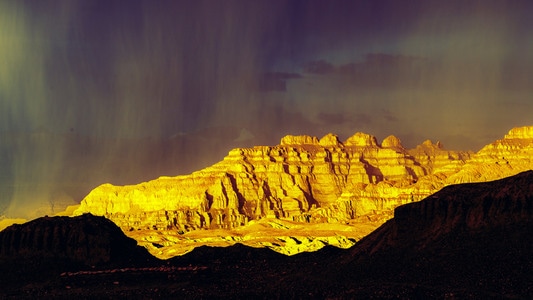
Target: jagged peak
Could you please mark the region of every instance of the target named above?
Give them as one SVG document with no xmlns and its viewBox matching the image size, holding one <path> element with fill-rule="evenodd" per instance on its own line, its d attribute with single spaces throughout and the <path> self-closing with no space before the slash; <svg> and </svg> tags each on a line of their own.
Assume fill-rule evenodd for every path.
<svg viewBox="0 0 533 300">
<path fill-rule="evenodd" d="M 382 142 L 382 147 L 387 148 L 396 148 L 405 149 L 401 143 L 401 140 L 397 137 L 393 135 L 389 135 L 389 136 L 385 138 Z"/>
<path fill-rule="evenodd" d="M 442 149 L 444 148 L 443 144 L 439 141 L 438 141 L 435 143 L 433 143 L 430 139 L 426 140 L 420 145 L 423 146 L 436 149 Z"/>
<path fill-rule="evenodd" d="M 338 136 L 331 133 L 330 133 L 326 135 L 319 140 L 319 144 L 325 147 L 330 146 L 339 147 L 337 146 L 342 146 L 342 144 L 339 140 Z"/>
<path fill-rule="evenodd" d="M 281 146 L 292 145 L 307 145 L 305 144 L 318 145 L 319 141 L 317 137 L 306 135 L 285 135 L 281 140 L 280 144 Z"/>
<path fill-rule="evenodd" d="M 357 132 L 352 136 L 347 139 L 344 144 L 348 146 L 378 146 L 377 140 L 375 136 L 368 134 L 360 132 Z"/>
<path fill-rule="evenodd" d="M 522 127 L 517 127 L 512 129 L 505 135 L 504 139 L 533 139 L 533 126 L 524 126 Z"/>
</svg>

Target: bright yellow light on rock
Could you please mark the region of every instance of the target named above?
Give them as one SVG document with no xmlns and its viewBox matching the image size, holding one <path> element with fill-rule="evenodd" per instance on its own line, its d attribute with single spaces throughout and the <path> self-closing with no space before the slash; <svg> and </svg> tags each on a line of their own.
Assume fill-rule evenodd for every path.
<svg viewBox="0 0 533 300">
<path fill-rule="evenodd" d="M 521 171 L 533 168 L 533 130 L 528 127 L 510 131 L 505 137 L 475 153 L 446 150 L 442 145 L 427 141 L 414 149 L 404 149 L 396 138 L 388 137 L 380 146 L 372 135 L 359 133 L 345 142 L 325 143 L 316 138 L 304 136 L 282 138 L 283 145 L 232 150 L 224 160 L 210 167 L 186 176 L 166 177 L 135 185 L 123 186 L 103 185 L 93 190 L 82 202 L 75 214 L 90 212 L 106 216 L 159 257 L 168 257 L 189 251 L 193 244 L 218 245 L 230 245 L 238 242 L 254 246 L 268 247 L 289 255 L 318 248 L 325 243 L 341 247 L 348 247 L 361 237 L 360 233 L 372 230 L 393 216 L 394 209 L 401 205 L 421 200 L 445 186 L 456 183 L 486 181 L 513 175 Z M 254 231 L 263 233 L 258 236 Z"/>
</svg>

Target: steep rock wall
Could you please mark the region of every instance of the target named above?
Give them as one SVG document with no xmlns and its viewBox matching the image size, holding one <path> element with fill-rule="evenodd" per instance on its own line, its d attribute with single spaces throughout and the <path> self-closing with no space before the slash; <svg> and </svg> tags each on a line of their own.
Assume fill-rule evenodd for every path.
<svg viewBox="0 0 533 300">
<path fill-rule="evenodd" d="M 233 149 L 221 162 L 187 176 L 163 177 L 151 181 L 129 186 L 116 186 L 105 184 L 93 190 L 82 202 L 75 215 L 88 212 L 109 218 L 124 230 L 136 230 L 141 229 L 189 231 L 199 229 L 233 228 L 245 225 L 251 220 L 266 218 L 274 218 L 305 222 L 345 222 L 349 220 L 372 215 L 385 221 L 391 217 L 394 208 L 402 204 L 418 201 L 448 185 L 457 183 L 486 181 L 506 177 L 533 168 L 533 137 L 531 127 L 512 129 L 504 138 L 486 146 L 477 153 L 451 151 L 445 150 L 440 142 L 434 143 L 427 141 L 413 149 L 406 150 L 397 137 L 388 136 L 380 145 L 374 136 L 358 132 L 343 143 L 336 136 L 329 134 L 320 139 L 308 136 L 287 136 L 282 139 L 280 145 Z"/>
<path fill-rule="evenodd" d="M 521 172 L 533 169 L 533 126 L 521 127 L 511 129 L 504 137 L 484 147 L 471 158 L 457 173 L 452 175 L 446 180 L 446 184 L 451 184 L 490 181 L 517 174 Z"/>
<path fill-rule="evenodd" d="M 304 222 L 342 222 L 364 215 L 379 212 L 391 212 L 396 206 L 418 200 L 441 188 L 443 183 L 433 178 L 444 178 L 459 169 L 469 157 L 470 153 L 444 150 L 441 145 L 428 142 L 416 149 L 406 150 L 397 137 L 389 136 L 380 145 L 372 135 L 357 133 L 342 143 L 335 135 L 329 134 L 320 139 L 307 136 L 285 136 L 277 147 L 261 146 L 231 150 L 224 160 L 212 166 L 187 176 L 165 177 L 136 185 L 124 186 L 103 185 L 93 190 L 82 202 L 75 214 L 87 212 L 108 217 L 125 230 L 146 229 L 175 229 L 181 231 L 200 229 L 233 228 L 244 225 L 250 220 L 265 218 L 278 218 Z"/>
</svg>

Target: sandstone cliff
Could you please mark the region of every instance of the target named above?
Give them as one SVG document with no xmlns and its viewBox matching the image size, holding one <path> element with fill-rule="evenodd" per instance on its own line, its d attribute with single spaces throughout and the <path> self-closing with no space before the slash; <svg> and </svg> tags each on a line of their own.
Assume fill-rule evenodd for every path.
<svg viewBox="0 0 533 300">
<path fill-rule="evenodd" d="M 521 172 L 533 169 L 533 126 L 522 127 L 511 129 L 505 137 L 485 146 L 470 159 L 457 173 L 452 175 L 446 180 L 446 184 L 477 182 L 490 181 L 517 174 Z"/>
<path fill-rule="evenodd" d="M 370 220 L 379 224 L 390 218 L 395 207 L 407 203 L 418 201 L 450 184 L 465 182 L 476 182 L 505 177 L 533 168 L 533 139 L 531 127 L 512 129 L 505 137 L 485 147 L 477 153 L 445 150 L 439 142 L 427 141 L 413 149 L 405 149 L 397 137 L 389 136 L 380 143 L 372 135 L 357 133 L 342 143 L 335 135 L 329 134 L 320 139 L 308 136 L 285 136 L 277 146 L 261 146 L 233 149 L 221 162 L 187 176 L 163 177 L 136 185 L 125 186 L 101 185 L 84 198 L 74 215 L 88 212 L 109 218 L 127 232 L 141 230 L 145 231 L 172 232 L 176 235 L 200 229 L 231 229 L 246 225 L 252 220 L 279 219 L 305 223 L 349 223 L 355 220 Z"/>
<path fill-rule="evenodd" d="M 232 150 L 221 162 L 187 176 L 163 177 L 152 181 L 130 186 L 116 186 L 105 184 L 93 190 L 82 202 L 75 214 L 87 212 L 108 217 L 124 229 L 173 229 L 185 231 L 200 229 L 232 228 L 244 225 L 251 220 L 266 218 L 277 218 L 305 222 L 339 222 L 378 211 L 391 210 L 398 205 L 420 199 L 441 187 L 443 183 L 423 179 L 429 176 L 443 176 L 457 171 L 471 154 L 462 152 L 447 151 L 429 142 L 416 149 L 407 151 L 397 137 L 389 136 L 380 146 L 373 135 L 357 133 L 342 144 L 335 135 L 327 135 L 321 139 L 307 136 L 287 136 L 282 139 L 280 145 L 272 147 L 262 146 Z"/>
</svg>

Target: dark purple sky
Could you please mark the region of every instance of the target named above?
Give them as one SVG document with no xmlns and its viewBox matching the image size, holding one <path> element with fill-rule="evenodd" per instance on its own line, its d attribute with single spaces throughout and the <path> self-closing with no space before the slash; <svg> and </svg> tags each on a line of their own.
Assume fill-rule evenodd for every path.
<svg viewBox="0 0 533 300">
<path fill-rule="evenodd" d="M 358 131 L 376 135 L 380 141 L 390 133 L 400 137 L 406 146 L 413 147 L 426 139 L 441 140 L 447 149 L 476 149 L 500 137 L 514 126 L 531 125 L 533 109 L 533 34 L 532 1 L 361 1 L 285 0 L 199 1 L 25 0 L 0 1 L 0 133 L 19 133 L 44 132 L 101 138 L 181 137 L 233 128 L 241 131 L 241 136 L 218 146 L 231 148 L 246 140 L 253 144 L 274 144 L 285 134 L 307 134 L 321 137 L 330 131 L 344 139 Z M 1 162 L 10 161 L 10 172 L 3 172 L 4 182 L 26 167 L 31 172 L 25 149 L 33 146 L 20 142 L 15 149 L 4 141 Z M 43 161 L 62 161 L 58 153 L 52 160 L 44 154 Z"/>
<path fill-rule="evenodd" d="M 451 148 L 476 149 L 514 126 L 530 123 L 533 59 L 531 1 L 154 1 L 67 1 L 3 1 L 0 15 L 0 39 L 3 62 L 0 68 L 0 107 L 3 115 L 0 124 L 1 131 L 33 130 L 40 128 L 55 131 L 75 130 L 84 134 L 120 136 L 169 136 L 215 126 L 239 126 L 252 132 L 259 125 L 280 136 L 290 133 L 306 133 L 319 136 L 332 131 L 344 138 L 357 131 L 365 131 L 382 138 L 389 134 L 399 135 L 408 145 L 415 145 L 427 138 L 438 138 Z"/>
</svg>

